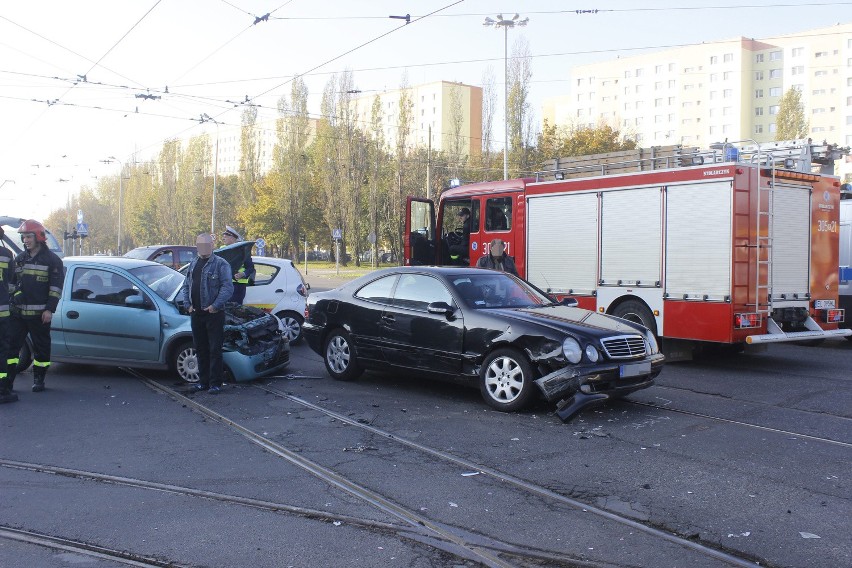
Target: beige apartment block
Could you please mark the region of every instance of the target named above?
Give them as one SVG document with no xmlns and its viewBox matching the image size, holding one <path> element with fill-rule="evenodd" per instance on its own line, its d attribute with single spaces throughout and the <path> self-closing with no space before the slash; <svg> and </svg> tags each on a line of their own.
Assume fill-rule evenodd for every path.
<svg viewBox="0 0 852 568">
<path fill-rule="evenodd" d="M 450 151 L 457 147 L 461 156 L 471 157 L 480 155 L 482 143 L 482 91 L 480 87 L 445 81 L 438 81 L 410 87 L 407 90 L 413 104 L 412 116 L 409 122 L 408 147 L 428 147 L 431 138 L 431 149 Z M 399 89 L 376 93 L 362 94 L 351 102 L 358 126 L 367 131 L 372 130 L 373 104 L 378 97 L 380 109 L 379 117 L 387 148 L 392 150 L 396 148 L 399 132 L 400 100 L 403 92 Z"/>
<path fill-rule="evenodd" d="M 834 26 L 758 40 L 741 37 L 617 59 L 571 68 L 570 94 L 548 99 L 543 103 L 542 118 L 555 125 L 595 126 L 603 122 L 634 138 L 640 146 L 679 144 L 707 147 L 713 142 L 749 140 L 761 143 L 776 140 L 776 118 L 783 93 L 792 88 L 800 91 L 809 128 L 808 136 L 816 141 L 852 145 L 852 24 L 839 24 Z M 852 164 L 839 164 L 838 174 L 852 178 Z"/>
</svg>

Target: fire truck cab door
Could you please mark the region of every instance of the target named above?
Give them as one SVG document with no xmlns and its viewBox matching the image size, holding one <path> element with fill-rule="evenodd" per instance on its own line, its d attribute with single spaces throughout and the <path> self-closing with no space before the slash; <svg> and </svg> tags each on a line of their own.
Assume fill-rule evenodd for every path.
<svg viewBox="0 0 852 568">
<path fill-rule="evenodd" d="M 432 265 L 437 263 L 436 227 L 434 201 L 420 198 L 408 197 L 406 204 L 404 251 L 405 265 L 415 266 L 420 265 Z"/>
</svg>

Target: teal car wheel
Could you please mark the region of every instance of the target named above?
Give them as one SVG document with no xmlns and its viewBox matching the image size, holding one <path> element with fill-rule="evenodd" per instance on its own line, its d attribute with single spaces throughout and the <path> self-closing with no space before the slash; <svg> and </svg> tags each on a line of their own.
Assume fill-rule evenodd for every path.
<svg viewBox="0 0 852 568">
<path fill-rule="evenodd" d="M 196 383 L 199 379 L 197 355 L 192 341 L 185 341 L 178 346 L 173 352 L 170 364 L 171 369 L 183 380 L 190 383 Z"/>
</svg>

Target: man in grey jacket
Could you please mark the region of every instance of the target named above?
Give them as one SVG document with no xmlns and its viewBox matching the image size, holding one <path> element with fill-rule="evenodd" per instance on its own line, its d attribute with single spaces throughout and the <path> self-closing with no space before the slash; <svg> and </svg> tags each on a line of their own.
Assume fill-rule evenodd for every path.
<svg viewBox="0 0 852 568">
<path fill-rule="evenodd" d="M 505 254 L 505 245 L 501 239 L 493 239 L 489 246 L 489 253 L 479 258 L 477 262 L 477 267 L 498 270 L 519 276 L 513 258 Z"/>
<path fill-rule="evenodd" d="M 183 305 L 187 308 L 191 317 L 191 325 L 198 363 L 199 381 L 191 386 L 191 390 L 197 391 L 207 390 L 211 395 L 220 393 L 224 373 L 222 352 L 224 337 L 225 313 L 225 304 L 233 295 L 232 271 L 229 263 L 220 257 L 213 254 L 213 238 L 211 234 L 203 233 L 198 235 L 196 243 L 198 255 L 189 265 L 181 292 Z"/>
</svg>

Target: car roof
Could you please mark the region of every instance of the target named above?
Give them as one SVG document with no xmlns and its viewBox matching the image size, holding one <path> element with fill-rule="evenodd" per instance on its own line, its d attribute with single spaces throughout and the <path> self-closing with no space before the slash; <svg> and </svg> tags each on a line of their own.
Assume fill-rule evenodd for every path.
<svg viewBox="0 0 852 568">
<path fill-rule="evenodd" d="M 143 246 L 137 247 L 131 250 L 151 250 L 163 248 L 186 248 L 193 249 L 197 247 L 194 245 L 147 245 Z"/>
<path fill-rule="evenodd" d="M 293 260 L 270 257 L 253 256 L 252 257 L 252 261 L 261 263 L 265 262 L 270 264 L 294 266 Z"/>
<path fill-rule="evenodd" d="M 114 266 L 128 270 L 146 266 L 165 266 L 156 262 L 147 260 L 113 256 L 74 256 L 63 258 L 63 263 L 67 266 L 79 264 L 96 264 Z"/>
</svg>

